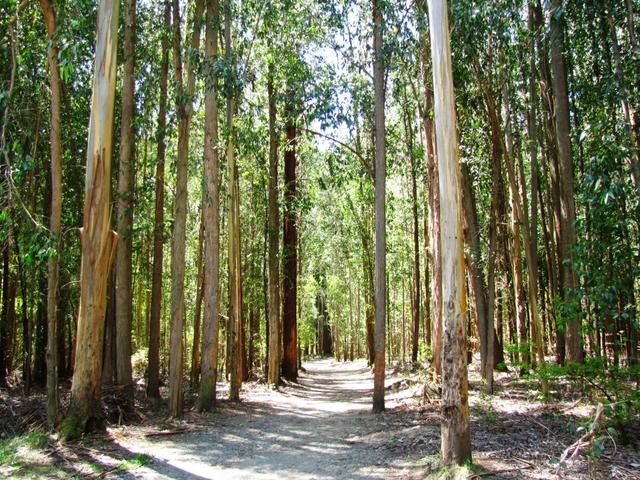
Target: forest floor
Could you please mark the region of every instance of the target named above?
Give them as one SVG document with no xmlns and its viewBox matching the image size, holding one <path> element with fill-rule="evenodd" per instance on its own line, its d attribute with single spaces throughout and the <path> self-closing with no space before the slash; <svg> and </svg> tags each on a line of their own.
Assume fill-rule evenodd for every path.
<svg viewBox="0 0 640 480">
<path fill-rule="evenodd" d="M 164 411 L 148 409 L 138 414 L 142 420 L 135 424 L 111 426 L 105 435 L 86 436 L 80 443 L 68 444 L 35 438 L 17 447 L 13 461 L 2 463 L 6 442 L 0 444 L 0 477 L 23 478 L 218 479 L 306 479 L 417 479 L 446 477 L 446 472 L 438 464 L 440 438 L 439 403 L 433 392 L 425 397 L 423 375 L 395 369 L 387 372 L 386 412 L 371 414 L 372 373 L 364 361 L 347 362 L 325 359 L 306 362 L 298 383 L 290 383 L 275 392 L 262 383 L 250 382 L 243 386 L 241 403 L 219 402 L 217 412 L 200 414 L 190 409 L 181 421 L 168 421 Z M 592 478 L 640 479 L 640 435 L 631 439 L 636 443 L 625 447 L 605 441 L 605 451 L 591 467 L 584 456 L 559 470 L 556 462 L 564 449 L 580 437 L 579 426 L 588 426 L 594 407 L 587 399 L 572 399 L 568 401 L 541 402 L 532 381 L 521 380 L 508 374 L 497 374 L 495 396 L 478 395 L 479 380 L 472 371 L 470 403 L 474 463 L 462 478 L 531 479 L 575 479 Z M 219 396 L 226 397 L 223 385 Z"/>
</svg>

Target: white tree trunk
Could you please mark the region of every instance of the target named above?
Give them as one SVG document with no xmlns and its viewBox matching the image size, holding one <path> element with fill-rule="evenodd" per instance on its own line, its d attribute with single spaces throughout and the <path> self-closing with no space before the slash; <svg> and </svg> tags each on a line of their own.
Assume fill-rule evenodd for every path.
<svg viewBox="0 0 640 480">
<path fill-rule="evenodd" d="M 442 408 L 441 451 L 445 464 L 461 464 L 471 459 L 466 354 L 466 309 L 461 192 L 461 174 L 458 156 L 455 104 L 453 86 L 447 6 L 446 0 L 430 0 L 429 12 L 432 52 L 435 118 L 439 174 L 440 202 L 440 233 L 442 269 L 443 333 L 442 362 Z"/>
</svg>

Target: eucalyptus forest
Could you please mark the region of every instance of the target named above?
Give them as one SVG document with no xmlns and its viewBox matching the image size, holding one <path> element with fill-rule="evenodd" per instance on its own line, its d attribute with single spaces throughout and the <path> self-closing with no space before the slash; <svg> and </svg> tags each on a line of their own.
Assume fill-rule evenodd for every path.
<svg viewBox="0 0 640 480">
<path fill-rule="evenodd" d="M 640 123 L 640 2 L 633 0 L 0 0 L 0 478 L 278 479 L 640 478 Z"/>
</svg>

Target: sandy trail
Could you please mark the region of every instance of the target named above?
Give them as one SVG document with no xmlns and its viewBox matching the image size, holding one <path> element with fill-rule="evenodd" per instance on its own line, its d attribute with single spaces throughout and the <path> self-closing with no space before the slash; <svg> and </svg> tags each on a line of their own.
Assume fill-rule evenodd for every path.
<svg viewBox="0 0 640 480">
<path fill-rule="evenodd" d="M 259 384 L 243 392 L 243 401 L 240 405 L 225 404 L 218 413 L 202 415 L 201 430 L 171 437 L 143 438 L 132 431 L 117 442 L 132 453 L 150 455 L 154 461 L 127 474 L 127 478 L 160 479 L 332 479 L 379 479 L 420 477 L 415 458 L 409 459 L 404 449 L 388 449 L 387 444 L 394 439 L 392 414 L 373 415 L 371 411 L 372 376 L 364 361 L 343 363 L 332 360 L 318 360 L 305 363 L 306 372 L 301 374 L 298 385 L 288 387 L 277 393 Z M 388 406 L 393 405 L 393 399 L 388 397 Z"/>
</svg>

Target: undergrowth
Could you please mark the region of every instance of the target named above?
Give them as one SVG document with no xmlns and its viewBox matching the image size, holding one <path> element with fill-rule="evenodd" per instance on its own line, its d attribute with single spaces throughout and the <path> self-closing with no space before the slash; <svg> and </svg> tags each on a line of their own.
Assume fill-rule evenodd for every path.
<svg viewBox="0 0 640 480">
<path fill-rule="evenodd" d="M 602 358 L 586 358 L 584 364 L 569 363 L 564 366 L 548 364 L 537 372 L 541 380 L 546 380 L 551 383 L 567 382 L 572 389 L 587 397 L 595 403 L 602 403 L 605 410 L 606 426 L 609 431 L 615 433 L 622 443 L 626 444 L 633 439 L 632 430 L 639 420 L 640 412 L 640 390 L 637 383 L 640 378 L 640 365 L 623 368 L 615 366 L 605 367 Z"/>
</svg>

